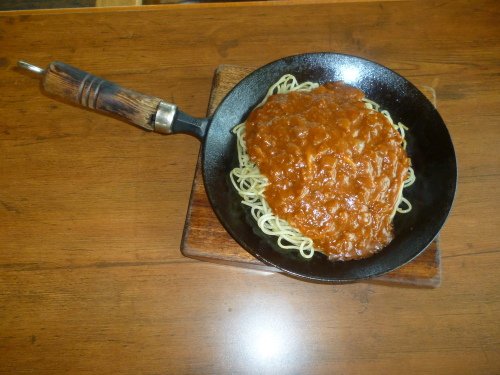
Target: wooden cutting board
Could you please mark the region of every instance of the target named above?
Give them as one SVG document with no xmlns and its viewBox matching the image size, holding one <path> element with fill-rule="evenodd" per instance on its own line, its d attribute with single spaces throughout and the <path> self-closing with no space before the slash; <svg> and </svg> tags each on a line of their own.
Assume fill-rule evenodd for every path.
<svg viewBox="0 0 500 375">
<path fill-rule="evenodd" d="M 212 210 L 205 192 L 202 176 L 201 161 L 199 157 L 186 219 L 181 247 L 181 251 L 184 256 L 204 261 L 227 265 L 238 266 L 272 272 L 280 272 L 280 270 L 262 263 L 247 252 L 229 235 L 220 223 Z M 424 252 L 411 262 L 392 272 L 382 276 L 365 282 L 373 282 L 430 287 L 435 288 L 441 283 L 441 264 L 439 235 Z M 232 87 L 254 70 L 254 68 L 224 65 L 216 69 L 207 115 L 211 115 L 221 101 Z M 423 86 L 419 88 L 431 101 L 435 106 L 436 102 L 435 90 L 430 87 Z"/>
</svg>

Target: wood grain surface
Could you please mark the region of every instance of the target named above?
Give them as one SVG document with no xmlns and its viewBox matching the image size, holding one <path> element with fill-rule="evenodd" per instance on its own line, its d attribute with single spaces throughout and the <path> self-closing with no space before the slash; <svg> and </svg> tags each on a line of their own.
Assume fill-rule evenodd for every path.
<svg viewBox="0 0 500 375">
<path fill-rule="evenodd" d="M 499 172 L 500 24 L 500 3 L 495 0 L 456 0 L 381 2 L 278 2 L 156 6 L 150 10 L 34 11 L 0 13 L 0 316 L 0 374 L 11 374 L 498 374 L 500 370 L 498 277 L 499 261 Z M 459 165 L 459 182 L 455 205 L 441 233 L 442 282 L 436 289 L 371 284 L 321 285 L 295 280 L 281 274 L 213 264 L 183 257 L 180 248 L 200 142 L 189 135 L 162 136 L 44 94 L 38 77 L 15 67 L 18 59 L 44 67 L 56 59 L 131 89 L 172 102 L 192 116 L 205 117 L 215 69 L 222 64 L 255 67 L 291 54 L 325 51 L 347 53 L 374 60 L 398 72 L 417 85 L 436 89 L 437 105 L 454 141 Z"/>
<path fill-rule="evenodd" d="M 60 100 L 67 100 L 85 107 L 101 111 L 107 115 L 114 115 L 123 120 L 139 126 L 147 130 L 155 130 L 153 119 L 156 114 L 161 99 L 129 90 L 109 81 L 100 78 L 64 63 L 58 62 L 52 62 L 43 72 L 43 90 L 48 94 L 54 95 Z M 28 71 L 34 68 L 28 67 Z"/>
<path fill-rule="evenodd" d="M 181 247 L 182 254 L 188 257 L 214 263 L 258 269 L 269 272 L 281 272 L 276 268 L 262 263 L 243 249 L 227 232 L 218 220 L 209 203 L 203 182 L 201 161 L 199 156 L 189 204 Z M 441 279 L 441 269 L 439 234 L 423 253 L 411 262 L 394 271 L 376 278 L 367 282 L 388 282 L 418 286 L 433 287 L 439 286 Z M 216 70 L 211 91 L 207 115 L 212 115 L 224 96 L 242 79 L 255 69 L 231 65 L 221 65 Z M 435 90 L 427 86 L 421 86 L 420 91 L 436 106 Z"/>
</svg>

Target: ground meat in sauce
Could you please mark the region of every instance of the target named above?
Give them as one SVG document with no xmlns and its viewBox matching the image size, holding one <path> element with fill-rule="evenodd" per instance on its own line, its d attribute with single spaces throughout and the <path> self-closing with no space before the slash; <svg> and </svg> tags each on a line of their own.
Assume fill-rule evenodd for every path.
<svg viewBox="0 0 500 375">
<path fill-rule="evenodd" d="M 365 108 L 363 91 L 339 82 L 325 84 L 310 92 L 295 92 L 270 96 L 266 103 L 252 112 L 246 122 L 246 142 L 249 156 L 270 183 L 265 192 L 266 200 L 275 215 L 287 221 L 306 236 L 312 238 L 316 249 L 323 251 L 333 260 L 346 260 L 366 257 L 385 247 L 393 238 L 392 216 L 402 184 L 406 177 L 410 161 L 401 145 L 402 137 L 381 113 Z"/>
</svg>

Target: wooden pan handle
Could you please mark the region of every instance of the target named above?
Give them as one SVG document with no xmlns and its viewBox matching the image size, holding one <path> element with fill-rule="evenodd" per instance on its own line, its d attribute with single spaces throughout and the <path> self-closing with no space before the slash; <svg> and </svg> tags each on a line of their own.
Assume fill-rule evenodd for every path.
<svg viewBox="0 0 500 375">
<path fill-rule="evenodd" d="M 64 63 L 58 62 L 52 62 L 45 71 L 43 82 L 44 89 L 49 93 L 68 99 L 83 106 L 117 115 L 143 128 L 150 130 L 155 130 L 155 118 L 161 99 L 156 97 L 151 96 L 138 93 L 120 86 L 116 84 L 90 74 Z"/>
</svg>

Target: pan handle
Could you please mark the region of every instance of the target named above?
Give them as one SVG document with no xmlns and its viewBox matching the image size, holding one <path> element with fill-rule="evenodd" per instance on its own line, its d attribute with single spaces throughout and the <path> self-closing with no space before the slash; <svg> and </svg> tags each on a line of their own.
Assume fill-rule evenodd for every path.
<svg viewBox="0 0 500 375">
<path fill-rule="evenodd" d="M 43 86 L 46 92 L 72 101 L 85 107 L 117 115 L 128 121 L 145 129 L 165 134 L 181 132 L 191 133 L 199 138 L 203 138 L 209 119 L 199 119 L 188 115 L 177 109 L 176 105 L 165 102 L 159 98 L 139 93 L 122 87 L 114 83 L 95 76 L 67 64 L 59 62 L 52 62 L 45 70 L 19 60 L 19 66 L 43 76 Z"/>
</svg>

